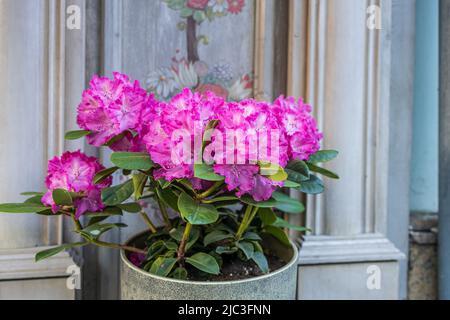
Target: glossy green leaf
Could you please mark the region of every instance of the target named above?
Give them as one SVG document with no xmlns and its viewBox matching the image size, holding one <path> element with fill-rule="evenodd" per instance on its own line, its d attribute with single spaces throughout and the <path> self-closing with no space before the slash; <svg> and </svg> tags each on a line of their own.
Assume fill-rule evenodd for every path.
<svg viewBox="0 0 450 320">
<path fill-rule="evenodd" d="M 73 203 L 72 198 L 69 192 L 63 189 L 54 189 L 52 193 L 52 197 L 54 201 L 57 205 L 66 206 L 71 206 Z"/>
<path fill-rule="evenodd" d="M 258 251 L 255 251 L 252 257 L 252 259 L 257 265 L 262 272 L 266 274 L 267 273 L 269 272 L 269 268 L 268 264 L 267 259 L 263 253 Z"/>
<path fill-rule="evenodd" d="M 200 164 L 194 164 L 194 177 L 205 180 L 210 181 L 220 181 L 224 180 L 224 177 L 217 174 L 213 171 L 213 167 L 208 165 L 204 163 Z"/>
<path fill-rule="evenodd" d="M 176 264 L 177 260 L 176 258 L 168 257 L 158 257 L 153 263 L 149 271 L 151 273 L 160 276 L 164 277 L 168 275 Z"/>
<path fill-rule="evenodd" d="M 221 254 L 232 254 L 239 250 L 238 249 L 238 248 L 234 246 L 233 247 L 229 246 L 217 246 L 215 252 L 220 255 Z"/>
<path fill-rule="evenodd" d="M 277 227 L 269 225 L 264 227 L 264 231 L 272 235 L 277 239 L 283 244 L 287 246 L 290 246 L 290 242 L 288 237 L 284 230 L 278 227 Z"/>
<path fill-rule="evenodd" d="M 334 150 L 321 150 L 317 152 L 309 157 L 308 162 L 314 163 L 314 164 L 318 163 L 327 162 L 337 157 L 338 153 L 338 151 Z"/>
<path fill-rule="evenodd" d="M 142 209 L 140 204 L 135 202 L 130 202 L 132 203 L 127 203 L 117 204 L 117 208 L 118 207 L 124 211 L 131 213 L 137 213 L 141 211 Z"/>
<path fill-rule="evenodd" d="M 207 204 L 200 204 L 184 192 L 180 194 L 178 201 L 178 207 L 181 214 L 183 218 L 189 222 L 194 225 L 198 225 L 209 224 L 214 222 L 218 219 L 219 215 L 218 211 L 214 206 Z"/>
<path fill-rule="evenodd" d="M 50 209 L 42 204 L 32 203 L 3 203 L 5 204 L 0 204 L 0 212 L 13 213 L 38 213 Z"/>
<path fill-rule="evenodd" d="M 20 195 L 27 196 L 43 196 L 44 194 L 44 192 L 23 192 L 21 193 L 20 194 Z"/>
<path fill-rule="evenodd" d="M 240 200 L 244 203 L 248 204 L 261 208 L 268 208 L 275 207 L 276 205 L 276 200 L 274 199 L 269 199 L 265 201 L 255 201 L 251 196 L 245 195 L 240 198 Z"/>
<path fill-rule="evenodd" d="M 285 180 L 283 186 L 287 188 L 296 188 L 300 187 L 300 183 L 294 182 L 289 180 Z"/>
<path fill-rule="evenodd" d="M 315 165 L 311 163 L 308 163 L 308 166 L 311 172 L 312 171 L 318 173 L 333 179 L 339 179 L 339 176 L 335 173 L 331 171 L 321 167 Z"/>
<path fill-rule="evenodd" d="M 127 227 L 127 225 L 122 223 L 107 223 L 103 224 L 97 223 L 88 226 L 80 231 L 78 232 L 82 235 L 85 236 L 90 239 L 96 239 L 101 235 L 106 232 L 112 229 L 118 228 Z"/>
<path fill-rule="evenodd" d="M 120 168 L 116 167 L 110 167 L 112 168 L 107 168 L 96 173 L 93 179 L 94 184 L 97 184 L 103 181 L 108 178 L 112 174 Z"/>
<path fill-rule="evenodd" d="M 219 230 L 213 230 L 213 231 L 207 234 L 204 238 L 203 242 L 204 246 L 207 246 L 212 243 L 217 242 L 222 240 L 227 239 L 233 238 L 233 235 L 223 231 Z"/>
<path fill-rule="evenodd" d="M 218 264 L 215 258 L 210 255 L 205 253 L 200 252 L 195 254 L 190 257 L 186 258 L 186 263 L 190 264 L 196 268 L 204 272 L 216 275 L 220 273 L 220 269 Z"/>
<path fill-rule="evenodd" d="M 251 259 L 253 257 L 254 253 L 254 247 L 252 243 L 250 242 L 244 241 L 241 241 L 237 242 L 237 247 L 243 252 L 247 259 Z"/>
<path fill-rule="evenodd" d="M 303 204 L 297 200 L 281 192 L 277 191 L 273 192 L 272 196 L 277 202 L 277 203 L 275 207 L 280 210 L 287 213 L 296 214 L 303 212 L 305 208 Z"/>
<path fill-rule="evenodd" d="M 84 130 L 73 130 L 75 131 L 70 131 L 66 132 L 65 137 L 66 140 L 76 140 L 85 136 L 91 133 L 90 131 Z"/>
<path fill-rule="evenodd" d="M 316 176 L 311 174 L 309 180 L 305 181 L 302 182 L 300 187 L 298 189 L 302 192 L 306 193 L 307 194 L 318 194 L 323 192 L 324 190 L 324 186 L 322 180 Z"/>
<path fill-rule="evenodd" d="M 83 246 L 88 244 L 88 242 L 76 242 L 78 243 L 65 244 L 55 247 L 45 250 L 36 253 L 35 257 L 35 261 L 37 262 L 55 255 L 63 251 L 71 248 Z"/>
<path fill-rule="evenodd" d="M 287 173 L 285 171 L 281 166 L 274 164 L 273 164 L 266 162 L 258 162 L 258 164 L 260 168 L 260 174 L 266 176 L 270 179 L 274 181 L 285 181 L 288 177 Z"/>
<path fill-rule="evenodd" d="M 291 224 L 285 220 L 277 217 L 276 221 L 271 225 L 281 228 L 285 228 L 294 230 L 302 232 L 308 231 L 312 231 L 311 230 L 305 227 L 295 225 Z"/>
<path fill-rule="evenodd" d="M 271 208 L 261 208 L 258 210 L 258 214 L 260 218 L 264 225 L 269 225 L 273 224 L 276 220 L 277 217 Z"/>
<path fill-rule="evenodd" d="M 186 280 L 188 275 L 186 268 L 178 267 L 170 274 L 170 277 L 175 279 L 182 280 Z"/>
<path fill-rule="evenodd" d="M 163 200 L 163 202 L 176 211 L 179 212 L 178 203 L 178 197 L 173 191 L 171 188 L 162 189 L 160 188 L 156 188 L 156 192 L 158 197 Z"/>
<path fill-rule="evenodd" d="M 102 192 L 102 201 L 105 205 L 112 206 L 119 204 L 123 202 L 129 198 L 133 193 L 134 189 L 133 182 L 130 178 L 130 180 L 118 185 L 103 189 Z"/>
<path fill-rule="evenodd" d="M 133 170 L 148 170 L 154 166 L 154 163 L 152 162 L 148 153 L 132 152 L 115 152 L 111 154 L 111 162 L 120 168 L 124 169 Z"/>
<path fill-rule="evenodd" d="M 261 240 L 261 238 L 257 233 L 253 232 L 246 232 L 242 237 L 242 239 L 250 240 L 254 240 L 259 241 Z M 261 208 L 260 210 L 262 210 Z"/>
<path fill-rule="evenodd" d="M 134 191 L 134 196 L 135 200 L 139 200 L 142 196 L 144 192 L 145 185 L 148 179 L 148 176 L 142 173 L 137 173 L 132 176 L 133 185 Z"/>
</svg>

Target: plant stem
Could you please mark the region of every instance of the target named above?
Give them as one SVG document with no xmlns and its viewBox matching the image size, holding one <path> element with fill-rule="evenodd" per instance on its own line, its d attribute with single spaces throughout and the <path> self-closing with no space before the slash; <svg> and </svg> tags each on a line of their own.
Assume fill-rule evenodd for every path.
<svg viewBox="0 0 450 320">
<path fill-rule="evenodd" d="M 235 238 L 237 241 L 241 238 L 243 234 L 247 229 L 253 220 L 259 208 L 251 205 L 248 205 L 246 208 L 243 219 L 242 220 L 237 232 Z"/>
<path fill-rule="evenodd" d="M 208 189 L 202 193 L 201 193 L 196 197 L 199 199 L 203 199 L 209 196 L 213 193 L 223 185 L 223 181 L 217 181 Z"/>
<path fill-rule="evenodd" d="M 156 227 L 155 226 L 150 219 L 147 214 L 143 211 L 141 211 L 140 214 L 144 221 L 145 221 L 149 228 L 152 233 L 156 233 L 157 231 Z"/>
<path fill-rule="evenodd" d="M 147 252 L 145 250 L 129 246 L 119 244 L 115 243 L 111 243 L 98 240 L 92 240 L 91 242 L 96 245 L 103 247 L 105 247 L 117 249 L 122 249 L 131 252 L 143 254 L 147 254 Z"/>
<path fill-rule="evenodd" d="M 178 259 L 183 259 L 184 257 L 187 241 L 188 241 L 192 227 L 192 224 L 188 223 L 190 222 L 187 222 L 185 228 L 177 253 Z"/>
<path fill-rule="evenodd" d="M 172 226 L 168 215 L 167 208 L 160 198 L 158 196 L 156 197 L 159 208 L 160 208 L 161 214 L 163 218 L 167 228 L 170 229 L 171 229 Z"/>
<path fill-rule="evenodd" d="M 75 230 L 79 232 L 80 231 L 83 229 L 81 224 L 77 218 L 76 218 L 74 213 L 72 212 L 71 211 L 70 215 L 75 226 Z"/>
</svg>

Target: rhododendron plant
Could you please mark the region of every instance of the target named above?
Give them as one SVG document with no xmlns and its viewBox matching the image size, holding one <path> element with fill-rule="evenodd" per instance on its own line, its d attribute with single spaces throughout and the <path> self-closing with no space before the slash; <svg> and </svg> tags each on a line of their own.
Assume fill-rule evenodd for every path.
<svg viewBox="0 0 450 320">
<path fill-rule="evenodd" d="M 305 228 L 293 225 L 283 219 L 284 213 L 299 214 L 305 209 L 300 202 L 288 196 L 287 191 L 291 189 L 315 195 L 325 190 L 320 176 L 339 178 L 336 174 L 318 165 L 336 158 L 337 154 L 335 150 L 319 150 L 322 137 L 311 114 L 312 108 L 300 99 L 280 97 L 272 103 L 250 99 L 234 102 L 225 101 L 222 97 L 210 91 L 200 92 L 186 88 L 167 101 L 160 101 L 143 90 L 137 81 L 131 82 L 125 74 L 115 73 L 112 79 L 94 76 L 79 105 L 77 123 L 83 129 L 66 133 L 66 139 L 77 139 L 85 136 L 89 144 L 112 148 L 111 160 L 113 167 L 105 168 L 94 158 L 85 155 L 79 151 L 67 152 L 49 161 L 46 193 L 23 193 L 30 196 L 24 203 L 0 204 L 0 212 L 33 212 L 44 215 L 64 215 L 70 218 L 83 241 L 53 248 L 37 254 L 37 261 L 71 247 L 92 244 L 125 250 L 133 264 L 151 273 L 182 279 L 190 278 L 191 273 L 219 274 L 224 256 L 255 263 L 264 274 L 270 271 L 263 239 L 273 237 L 286 246 L 291 245 L 284 229 L 291 228 L 305 233 Z M 148 238 L 143 247 L 101 241 L 102 234 L 116 228 L 123 228 L 125 224 L 106 222 L 110 217 L 121 215 L 125 212 L 139 213 L 148 229 Z M 143 200 L 156 202 L 164 225 L 157 225 L 141 206 Z M 124 182 L 111 186 L 113 174 L 120 169 L 126 178 Z M 204 6 L 206 1 L 191 1 L 187 4 L 195 10 Z"/>
</svg>

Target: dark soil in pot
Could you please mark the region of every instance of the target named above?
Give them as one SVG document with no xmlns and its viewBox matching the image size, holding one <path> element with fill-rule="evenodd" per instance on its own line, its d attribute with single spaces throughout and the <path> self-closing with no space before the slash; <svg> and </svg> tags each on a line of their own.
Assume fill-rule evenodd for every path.
<svg viewBox="0 0 450 320">
<path fill-rule="evenodd" d="M 245 279 L 251 278 L 259 276 L 264 275 L 261 271 L 253 261 L 244 261 L 234 256 L 230 256 L 228 259 L 224 259 L 220 275 L 207 275 L 200 273 L 194 268 L 188 268 L 190 276 L 187 280 L 198 281 L 229 281 Z M 270 272 L 272 272 L 286 265 L 286 262 L 272 254 L 266 255 L 268 261 Z"/>
</svg>

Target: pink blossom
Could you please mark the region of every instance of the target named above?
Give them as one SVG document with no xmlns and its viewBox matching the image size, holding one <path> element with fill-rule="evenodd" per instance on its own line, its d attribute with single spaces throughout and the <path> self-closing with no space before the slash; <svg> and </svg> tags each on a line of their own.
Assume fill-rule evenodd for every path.
<svg viewBox="0 0 450 320">
<path fill-rule="evenodd" d="M 63 153 L 60 157 L 55 157 L 48 162 L 48 173 L 45 182 L 48 189 L 47 193 L 43 196 L 42 200 L 43 204 L 48 205 L 52 207 L 52 211 L 56 213 L 60 209 L 53 200 L 52 195 L 53 190 L 58 189 L 63 189 L 70 192 L 83 193 L 83 197 L 75 199 L 74 204 L 76 208 L 76 217 L 80 216 L 87 211 L 95 212 L 103 209 L 104 205 L 101 201 L 101 190 L 106 187 L 110 186 L 112 182 L 111 176 L 98 184 L 93 185 L 93 176 L 97 173 L 105 168 L 99 163 L 95 157 L 89 157 L 79 151 Z"/>
<path fill-rule="evenodd" d="M 114 137 L 129 129 L 136 129 L 141 121 L 141 117 L 145 108 L 150 108 L 153 101 L 152 97 L 149 99 L 145 90 L 141 88 L 138 81 L 132 83 L 126 75 L 117 72 L 113 72 L 113 79 L 95 76 L 91 79 L 89 88 L 82 93 L 82 100 L 78 107 L 77 123 L 82 128 L 92 132 L 87 137 L 88 143 L 96 146 L 100 146 L 104 144 Z"/>
<path fill-rule="evenodd" d="M 290 159 L 308 160 L 310 156 L 320 149 L 320 141 L 323 136 L 318 130 L 316 122 L 311 113 L 311 106 L 306 104 L 300 99 L 297 101 L 292 97 L 285 98 L 281 96 L 272 104 L 273 112 L 277 118 L 283 125 L 287 137 L 289 148 L 288 154 Z"/>
<path fill-rule="evenodd" d="M 168 103 L 153 109 L 146 117 L 147 126 L 143 140 L 153 161 L 162 167 L 154 171 L 155 179 L 164 178 L 169 181 L 178 178 L 193 178 L 194 148 L 194 137 L 201 138 L 204 130 L 208 122 L 214 118 L 213 110 L 217 108 L 224 103 L 223 99 L 216 96 L 211 93 L 199 94 L 185 88 L 182 92 L 174 96 Z"/>
</svg>

